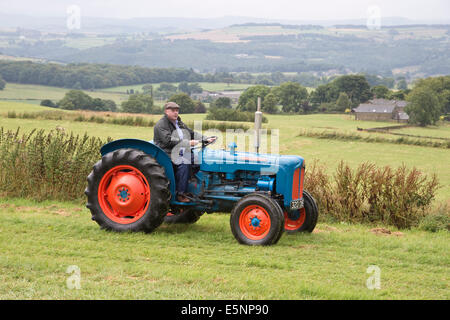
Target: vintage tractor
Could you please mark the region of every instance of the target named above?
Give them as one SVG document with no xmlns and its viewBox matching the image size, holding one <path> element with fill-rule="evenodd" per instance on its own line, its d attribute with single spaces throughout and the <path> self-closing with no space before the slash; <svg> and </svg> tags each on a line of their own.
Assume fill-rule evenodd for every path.
<svg viewBox="0 0 450 320">
<path fill-rule="evenodd" d="M 102 159 L 96 163 L 88 177 L 88 186 L 85 192 L 88 199 L 87 206 L 92 214 L 92 219 L 105 229 L 116 231 L 137 231 L 152 232 L 164 222 L 171 223 L 195 223 L 203 213 L 224 212 L 231 212 L 230 223 L 232 233 L 239 243 L 250 245 L 271 245 L 277 243 L 283 232 L 312 232 L 318 220 L 318 210 L 314 198 L 303 187 L 305 167 L 305 160 L 298 156 L 280 156 L 236 151 L 236 143 L 229 144 L 229 150 L 214 150 L 207 147 L 208 143 L 203 142 L 201 147 L 191 150 L 200 164 L 192 173 L 189 184 L 190 202 L 177 202 L 174 169 L 170 158 L 163 150 L 151 142 L 132 139 L 112 141 L 101 148 Z"/>
</svg>

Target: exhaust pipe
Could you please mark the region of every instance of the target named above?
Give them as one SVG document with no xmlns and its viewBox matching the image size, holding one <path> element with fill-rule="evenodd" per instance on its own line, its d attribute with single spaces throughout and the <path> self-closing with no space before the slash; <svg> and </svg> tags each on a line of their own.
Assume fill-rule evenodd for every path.
<svg viewBox="0 0 450 320">
<path fill-rule="evenodd" d="M 261 97 L 258 97 L 257 100 L 257 110 L 255 113 L 255 128 L 254 126 L 255 132 L 255 149 L 256 153 L 259 153 L 260 141 L 260 132 L 262 125 L 262 121 L 261 102 Z"/>
</svg>

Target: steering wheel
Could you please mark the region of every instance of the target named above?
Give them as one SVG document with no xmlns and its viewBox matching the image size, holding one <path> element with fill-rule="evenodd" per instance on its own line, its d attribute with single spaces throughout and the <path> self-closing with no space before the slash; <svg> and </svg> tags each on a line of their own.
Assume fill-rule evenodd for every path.
<svg viewBox="0 0 450 320">
<path fill-rule="evenodd" d="M 198 149 L 198 148 L 202 148 L 202 149 L 209 145 L 214 144 L 218 139 L 218 137 L 216 136 L 211 136 L 207 137 L 203 140 L 201 142 L 201 146 L 191 148 L 191 150 Z M 210 142 L 206 141 L 212 138 L 214 138 L 214 140 Z"/>
</svg>

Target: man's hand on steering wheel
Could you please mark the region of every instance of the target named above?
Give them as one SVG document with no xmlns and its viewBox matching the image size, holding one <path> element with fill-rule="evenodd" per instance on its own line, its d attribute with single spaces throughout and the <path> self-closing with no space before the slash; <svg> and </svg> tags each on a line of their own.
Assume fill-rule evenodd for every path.
<svg viewBox="0 0 450 320">
<path fill-rule="evenodd" d="M 208 143 L 209 144 L 211 144 L 215 142 L 216 140 L 217 142 L 218 137 L 216 136 L 212 136 L 210 137 L 209 137 L 205 139 Z"/>
<path fill-rule="evenodd" d="M 207 136 L 204 140 L 203 138 L 201 145 L 201 148 L 205 148 L 207 146 L 212 144 L 216 142 L 218 138 L 217 136 L 212 136 L 208 137 Z M 197 140 L 191 140 L 191 150 L 197 149 L 200 148 L 200 147 L 196 146 L 197 147 L 193 147 L 198 143 L 193 143 L 195 142 L 193 141 L 198 142 Z"/>
</svg>

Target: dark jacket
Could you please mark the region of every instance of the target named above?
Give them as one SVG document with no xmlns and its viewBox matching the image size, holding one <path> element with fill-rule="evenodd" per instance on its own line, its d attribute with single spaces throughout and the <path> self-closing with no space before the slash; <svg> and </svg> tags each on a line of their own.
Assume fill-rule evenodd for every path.
<svg viewBox="0 0 450 320">
<path fill-rule="evenodd" d="M 205 137 L 189 128 L 182 122 L 180 117 L 178 117 L 178 125 L 183 131 L 183 142 L 180 138 L 175 126 L 168 118 L 165 114 L 156 124 L 154 127 L 154 143 L 161 148 L 170 156 L 173 148 L 181 142 L 186 143 L 187 146 L 189 146 L 189 140 L 197 140 L 202 141 Z"/>
</svg>

